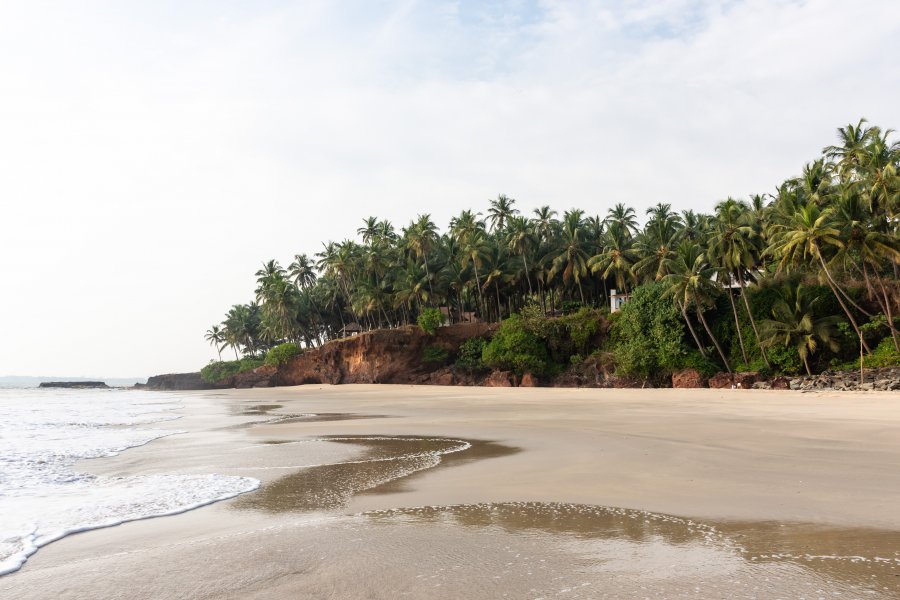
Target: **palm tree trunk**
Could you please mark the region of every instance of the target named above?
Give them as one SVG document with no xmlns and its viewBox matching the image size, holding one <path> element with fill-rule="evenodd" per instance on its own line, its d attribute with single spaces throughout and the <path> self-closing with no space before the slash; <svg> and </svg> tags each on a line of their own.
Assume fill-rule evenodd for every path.
<svg viewBox="0 0 900 600">
<path fill-rule="evenodd" d="M 693 326 L 690 320 L 686 309 L 686 305 L 679 302 L 679 306 L 681 310 L 683 317 L 688 327 L 697 346 L 703 357 L 707 356 L 705 349 L 701 343 Z"/>
<path fill-rule="evenodd" d="M 806 371 L 808 375 L 808 376 L 812 376 L 812 374 L 806 355 L 801 355 L 802 360 Z"/>
<path fill-rule="evenodd" d="M 480 303 L 480 309 L 482 313 L 481 317 L 485 317 L 485 311 L 484 300 L 477 268 L 477 265 L 473 259 L 473 266 L 476 279 L 476 283 L 478 290 L 479 297 Z"/>
<path fill-rule="evenodd" d="M 749 365 L 749 361 L 746 353 L 738 315 L 731 290 L 730 286 L 725 292 L 729 299 L 733 314 L 743 359 L 744 365 Z M 729 283 L 731 283 L 731 277 L 729 274 Z"/>
<path fill-rule="evenodd" d="M 428 281 L 429 289 L 429 305 L 432 305 L 433 299 L 433 292 L 431 280 L 427 258 L 427 253 L 423 251 L 423 256 L 426 273 L 426 277 Z"/>
<path fill-rule="evenodd" d="M 824 261 L 821 256 L 821 253 L 817 252 L 820 263 L 821 264 L 826 275 L 827 280 L 831 289 L 848 318 L 860 340 L 861 345 L 863 346 L 866 352 L 871 353 L 871 350 L 863 338 L 861 331 L 855 319 L 844 302 L 836 287 Z"/>
<path fill-rule="evenodd" d="M 497 300 L 497 320 L 498 324 L 501 321 L 502 307 L 499 289 L 499 285 L 495 279 L 495 288 Z"/>
<path fill-rule="evenodd" d="M 697 312 L 701 322 L 710 338 L 713 342 L 728 372 L 731 373 L 732 371 L 728 362 L 717 339 L 713 334 L 707 323 L 703 314 L 702 308 L 698 305 Z"/>
<path fill-rule="evenodd" d="M 529 296 L 533 295 L 533 291 L 530 279 L 529 272 L 528 264 L 525 251 L 522 255 L 525 271 L 526 280 L 528 284 Z"/>
<path fill-rule="evenodd" d="M 745 285 L 742 273 L 738 270 L 738 277 L 741 288 L 741 296 L 745 306 L 755 336 L 763 359 L 767 367 L 771 370 L 771 366 L 759 335 L 758 329 L 745 293 Z"/>
</svg>

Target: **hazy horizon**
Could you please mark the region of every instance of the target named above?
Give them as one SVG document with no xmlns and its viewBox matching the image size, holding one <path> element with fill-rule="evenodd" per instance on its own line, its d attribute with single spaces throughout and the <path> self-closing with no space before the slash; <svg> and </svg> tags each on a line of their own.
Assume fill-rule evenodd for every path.
<svg viewBox="0 0 900 600">
<path fill-rule="evenodd" d="M 657 201 L 708 212 L 722 198 L 769 192 L 836 140 L 835 129 L 864 117 L 883 128 L 900 127 L 900 80 L 892 74 L 900 44 L 900 7 L 874 0 L 616 2 L 606 1 L 289 2 L 98 3 L 8 2 L 0 8 L 0 116 L 2 120 L 0 192 L 6 218 L 0 242 L 1 310 L 6 319 L 0 371 L 14 374 L 103 373 L 117 377 L 197 370 L 217 355 L 202 336 L 233 305 L 253 298 L 254 272 L 271 257 L 287 264 L 296 253 L 316 253 L 324 240 L 350 238 L 370 213 L 402 227 L 418 213 L 429 213 L 442 229 L 463 208 L 483 209 L 500 192 L 516 198 L 523 213 L 546 203 L 561 211 L 576 206 L 597 215 L 621 201 L 642 211 Z"/>
</svg>

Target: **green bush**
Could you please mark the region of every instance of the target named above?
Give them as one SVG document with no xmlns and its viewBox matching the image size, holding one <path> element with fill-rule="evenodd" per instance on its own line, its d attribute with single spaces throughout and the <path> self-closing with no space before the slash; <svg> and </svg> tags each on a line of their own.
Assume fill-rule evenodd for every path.
<svg viewBox="0 0 900 600">
<path fill-rule="evenodd" d="M 270 349 L 267 353 L 265 359 L 265 364 L 272 366 L 280 366 L 296 356 L 302 354 L 303 350 L 300 346 L 292 342 L 288 342 L 276 346 Z"/>
<path fill-rule="evenodd" d="M 417 322 L 421 329 L 430 335 L 435 335 L 437 328 L 443 325 L 443 315 L 438 308 L 426 308 L 418 315 Z"/>
<path fill-rule="evenodd" d="M 622 375 L 661 378 L 675 370 L 682 368 L 691 352 L 684 342 L 684 326 L 682 318 L 671 297 L 666 292 L 666 285 L 660 282 L 639 286 L 633 291 L 630 299 L 616 315 L 611 324 L 611 347 L 617 369 Z"/>
<path fill-rule="evenodd" d="M 460 346 L 455 364 L 455 368 L 471 373 L 476 373 L 485 370 L 485 365 L 482 359 L 482 355 L 487 342 L 484 338 L 476 337 L 467 340 Z"/>
<path fill-rule="evenodd" d="M 863 364 L 865 368 L 878 368 L 885 367 L 900 366 L 900 355 L 894 346 L 892 337 L 887 335 L 870 354 L 863 357 Z M 833 368 L 844 370 L 853 370 L 859 368 L 859 359 L 856 360 L 833 364 Z"/>
<path fill-rule="evenodd" d="M 252 370 L 264 364 L 264 360 L 253 358 L 244 358 L 244 359 L 233 361 L 212 361 L 201 369 L 200 373 L 203 380 L 208 383 L 214 383 L 235 375 L 239 373 Z"/>
<path fill-rule="evenodd" d="M 449 354 L 447 350 L 439 346 L 428 346 L 423 349 L 422 357 L 422 361 L 427 364 L 441 364 L 447 361 Z"/>
<path fill-rule="evenodd" d="M 511 370 L 521 375 L 528 371 L 539 377 L 549 375 L 558 370 L 554 364 L 550 362 L 547 350 L 540 338 L 527 328 L 525 320 L 519 314 L 514 314 L 502 322 L 497 332 L 489 343 L 485 347 L 482 354 L 483 363 L 490 368 L 504 370 Z"/>
</svg>

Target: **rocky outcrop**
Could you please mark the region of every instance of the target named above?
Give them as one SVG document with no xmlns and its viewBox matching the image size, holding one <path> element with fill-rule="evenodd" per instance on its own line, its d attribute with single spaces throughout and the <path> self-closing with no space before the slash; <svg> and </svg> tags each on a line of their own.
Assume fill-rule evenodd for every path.
<svg viewBox="0 0 900 600">
<path fill-rule="evenodd" d="M 720 372 L 709 379 L 709 387 L 716 389 L 749 389 L 753 388 L 754 384 L 762 380 L 760 373 L 756 372 L 746 372 L 728 373 Z"/>
<path fill-rule="evenodd" d="M 706 379 L 702 376 L 700 372 L 695 369 L 685 369 L 672 374 L 672 382 L 673 388 L 701 388 L 706 387 Z"/>
<path fill-rule="evenodd" d="M 483 384 L 486 387 L 516 387 L 517 382 L 516 377 L 511 371 L 494 371 L 486 378 Z"/>
<path fill-rule="evenodd" d="M 790 379 L 789 385 L 790 389 L 805 391 L 823 391 L 827 390 L 842 391 L 900 391 L 900 367 L 887 367 L 878 369 L 866 369 L 864 373 L 864 380 L 861 384 L 859 371 L 826 371 L 818 375 Z"/>
<path fill-rule="evenodd" d="M 527 372 L 523 374 L 519 383 L 519 387 L 538 387 L 539 383 L 536 377 L 531 373 Z"/>
<path fill-rule="evenodd" d="M 215 386 L 204 381 L 201 377 L 199 372 L 182 373 L 158 375 L 149 378 L 147 384 L 141 387 L 151 390 L 167 391 L 186 390 L 201 390 L 212 389 L 226 386 Z"/>
<path fill-rule="evenodd" d="M 84 389 L 97 388 L 102 389 L 110 387 L 105 382 L 99 381 L 62 381 L 58 382 L 41 382 L 39 385 L 40 388 L 53 388 L 76 389 Z"/>
<path fill-rule="evenodd" d="M 276 385 L 297 385 L 311 383 L 341 384 L 346 383 L 393 383 L 398 384 L 435 383 L 447 385 L 450 380 L 457 384 L 455 376 L 448 377 L 446 370 L 438 377 L 439 381 L 433 379 L 431 375 L 444 369 L 445 365 L 425 365 L 422 360 L 424 349 L 429 346 L 439 347 L 447 351 L 452 359 L 461 344 L 469 338 L 489 336 L 496 328 L 495 324 L 475 323 L 471 324 L 457 324 L 439 328 L 434 336 L 429 335 L 416 326 L 377 330 L 352 337 L 329 342 L 319 348 L 311 349 L 283 364 L 269 380 Z"/>
</svg>

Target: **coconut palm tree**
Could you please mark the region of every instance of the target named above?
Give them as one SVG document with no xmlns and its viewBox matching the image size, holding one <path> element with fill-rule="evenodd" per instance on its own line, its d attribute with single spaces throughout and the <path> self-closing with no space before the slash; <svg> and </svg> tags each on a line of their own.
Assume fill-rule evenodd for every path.
<svg viewBox="0 0 900 600">
<path fill-rule="evenodd" d="M 787 223 L 777 225 L 776 237 L 770 250 L 775 255 L 779 257 L 778 270 L 785 271 L 799 264 L 807 265 L 811 261 L 819 264 L 828 284 L 846 315 L 866 352 L 872 352 L 864 339 L 856 319 L 845 301 L 848 297 L 835 280 L 825 260 L 824 250 L 840 250 L 845 245 L 840 238 L 840 231 L 835 227 L 831 208 L 821 209 L 814 201 L 804 206 L 799 207 Z"/>
<path fill-rule="evenodd" d="M 529 295 L 533 295 L 533 290 L 529 273 L 530 269 L 528 262 L 528 256 L 532 251 L 536 243 L 536 239 L 532 223 L 527 218 L 515 216 L 511 218 L 508 225 L 507 242 L 509 249 L 514 253 L 522 257 L 524 268 L 524 273 L 527 283 Z"/>
<path fill-rule="evenodd" d="M 221 361 L 221 350 L 226 344 L 225 337 L 221 327 L 218 325 L 214 325 L 209 329 L 208 329 L 205 335 L 205 338 L 217 351 L 220 363 Z"/>
<path fill-rule="evenodd" d="M 294 256 L 294 261 L 288 266 L 288 273 L 296 286 L 301 289 L 308 289 L 315 284 L 317 278 L 317 274 L 312 262 L 306 254 L 299 254 Z"/>
<path fill-rule="evenodd" d="M 819 299 L 811 294 L 802 286 L 784 286 L 780 292 L 780 297 L 774 304 L 772 310 L 772 318 L 761 321 L 761 327 L 765 342 L 769 346 L 781 345 L 795 347 L 808 375 L 813 375 L 808 360 L 822 345 L 836 352 L 839 347 L 835 339 L 836 327 L 841 320 L 838 316 L 815 317 L 815 307 Z"/>
<path fill-rule="evenodd" d="M 615 280 L 617 289 L 627 292 L 630 283 L 636 281 L 633 271 L 633 267 L 638 258 L 633 242 L 626 226 L 618 221 L 612 221 L 599 241 L 600 247 L 600 252 L 589 259 L 587 265 L 593 274 L 599 274 L 604 281 L 611 277 Z"/>
<path fill-rule="evenodd" d="M 589 272 L 587 262 L 590 258 L 583 228 L 583 210 L 573 209 L 565 213 L 561 226 L 559 244 L 555 252 L 550 273 L 550 277 L 560 272 L 564 284 L 568 284 L 573 281 L 577 285 L 582 304 L 584 304 L 584 296 L 582 284 L 582 280 Z"/>
<path fill-rule="evenodd" d="M 505 231 L 505 227 L 511 217 L 518 214 L 518 210 L 514 209 L 515 199 L 508 197 L 502 193 L 494 200 L 489 200 L 488 219 L 491 225 L 492 232 L 501 232 Z"/>
<path fill-rule="evenodd" d="M 434 247 L 438 239 L 437 228 L 431 219 L 430 214 L 423 214 L 418 216 L 417 221 L 411 223 L 407 231 L 407 240 L 408 248 L 414 253 L 417 259 L 423 259 L 430 297 L 433 296 L 432 280 L 428 262 L 428 256 Z"/>
<path fill-rule="evenodd" d="M 730 373 L 731 369 L 722 347 L 709 326 L 704 316 L 705 309 L 713 304 L 719 290 L 713 280 L 716 269 L 709 264 L 705 255 L 698 246 L 683 241 L 678 247 L 673 258 L 666 259 L 668 274 L 663 279 L 669 286 L 667 293 L 671 295 L 681 310 L 686 322 L 697 340 L 687 316 L 688 307 L 693 306 L 707 334 L 713 342 L 726 370 Z"/>
<path fill-rule="evenodd" d="M 757 231 L 750 217 L 751 211 L 750 206 L 744 202 L 730 198 L 717 204 L 713 224 L 714 228 L 709 247 L 709 255 L 730 283 L 736 279 L 739 285 L 739 291 L 763 359 L 767 367 L 771 367 L 764 348 L 759 339 L 759 332 L 746 295 L 745 273 L 754 273 L 758 264 L 758 247 L 756 243 Z M 728 294 L 733 314 L 744 363 L 749 364 L 737 311 L 734 302 L 733 296 L 729 290 Z"/>
</svg>

